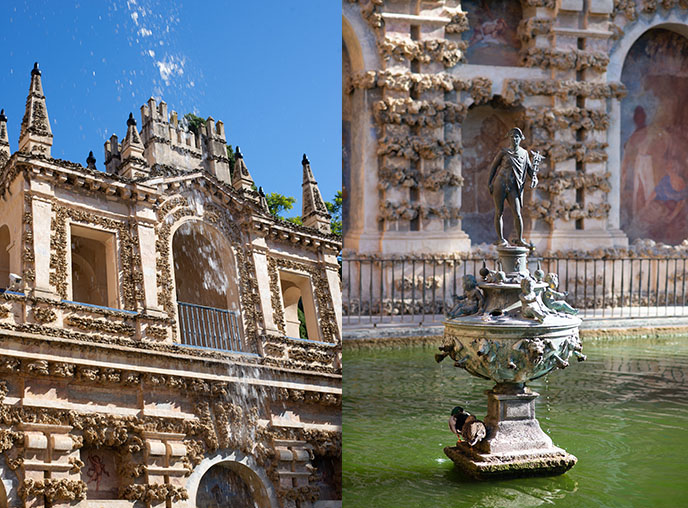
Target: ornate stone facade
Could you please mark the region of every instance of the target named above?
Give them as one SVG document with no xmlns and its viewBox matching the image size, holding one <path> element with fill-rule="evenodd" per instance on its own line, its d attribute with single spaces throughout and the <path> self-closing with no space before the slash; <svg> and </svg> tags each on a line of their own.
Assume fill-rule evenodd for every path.
<svg viewBox="0 0 688 508">
<path fill-rule="evenodd" d="M 0 271 L 0 447 L 2 454 L 0 506 L 92 506 L 95 501 L 107 501 L 109 506 L 185 507 L 225 501 L 234 494 L 223 487 L 210 492 L 211 479 L 231 478 L 262 507 L 341 506 L 341 293 L 337 255 L 341 248 L 339 237 L 333 235 L 310 167 L 304 169 L 304 195 L 309 195 L 307 227 L 278 220 L 267 212 L 241 156 L 230 169 L 223 124 L 209 117 L 198 133 L 186 130 L 164 104 L 152 99 L 142 107 L 141 131 L 131 115 L 123 142 L 114 136 L 105 143 L 107 173 L 49 156 L 52 140 L 39 68 L 34 68 L 18 151 L 10 153 L 4 113 L 0 117 L 0 230 L 8 260 Z M 286 333 L 287 300 L 296 291 L 307 323 L 307 336 L 288 337 Z M 211 306 L 203 299 L 222 295 L 222 304 Z M 216 270 L 202 272 L 184 257 Z"/>
<path fill-rule="evenodd" d="M 622 248 L 641 237 L 676 245 L 688 236 L 688 225 L 680 212 L 688 199 L 683 153 L 661 148 L 662 134 L 672 137 L 674 146 L 683 146 L 682 131 L 673 119 L 683 109 L 665 97 L 683 94 L 688 66 L 683 60 L 688 13 L 684 2 L 588 0 L 479 2 L 474 0 L 437 0 L 425 2 L 402 0 L 344 0 L 343 5 L 343 155 L 345 208 L 345 250 L 362 254 L 449 253 L 491 242 L 491 200 L 486 188 L 486 168 L 511 125 L 519 125 L 526 135 L 525 148 L 540 150 L 546 157 L 540 169 L 541 186 L 525 196 L 533 212 L 526 219 L 527 236 L 541 253 L 575 249 Z M 655 232 L 671 222 L 672 235 L 656 236 Z M 629 64 L 643 58 L 643 50 L 650 58 L 645 67 Z M 656 154 L 641 141 L 653 138 Z M 640 220 L 645 226 L 631 226 Z"/>
</svg>

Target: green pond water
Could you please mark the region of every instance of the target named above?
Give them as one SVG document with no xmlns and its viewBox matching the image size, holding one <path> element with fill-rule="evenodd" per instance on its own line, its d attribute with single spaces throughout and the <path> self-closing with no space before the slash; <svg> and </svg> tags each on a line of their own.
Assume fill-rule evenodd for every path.
<svg viewBox="0 0 688 508">
<path fill-rule="evenodd" d="M 528 384 L 541 395 L 536 401 L 536 416 L 554 444 L 577 456 L 578 464 L 563 476 L 482 482 L 464 477 L 442 451 L 457 442 L 446 425 L 451 409 L 459 404 L 482 419 L 487 412 L 485 391 L 493 385 L 454 367 L 450 359 L 438 365 L 433 359 L 434 347 L 418 347 L 344 352 L 343 447 L 344 507 L 476 507 L 499 508 L 547 506 L 573 507 L 688 507 L 688 337 L 669 340 L 583 341 L 588 359 Z"/>
</svg>

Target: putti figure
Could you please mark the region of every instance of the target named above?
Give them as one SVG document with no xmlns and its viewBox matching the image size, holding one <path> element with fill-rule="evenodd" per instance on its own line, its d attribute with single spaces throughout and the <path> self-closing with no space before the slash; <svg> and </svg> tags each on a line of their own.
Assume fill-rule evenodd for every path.
<svg viewBox="0 0 688 508">
<path fill-rule="evenodd" d="M 521 287 L 522 291 L 519 297 L 522 306 L 521 311 L 523 317 L 530 319 L 535 319 L 542 323 L 547 314 L 546 308 L 545 310 L 537 297 L 535 290 L 535 282 L 532 278 L 528 277 L 521 280 Z"/>
<path fill-rule="evenodd" d="M 576 315 L 579 311 L 570 306 L 564 299 L 568 293 L 557 291 L 559 284 L 559 276 L 555 273 L 550 273 L 545 277 L 545 281 L 548 285 L 544 290 L 542 294 L 542 301 L 546 307 L 556 312 L 562 312 L 567 314 Z"/>
<path fill-rule="evenodd" d="M 478 287 L 476 278 L 473 274 L 468 274 L 463 277 L 463 288 L 464 294 L 460 296 L 453 295 L 454 307 L 445 315 L 449 318 L 455 318 L 459 316 L 476 314 L 482 307 L 484 303 L 484 298 L 482 292 Z"/>
</svg>

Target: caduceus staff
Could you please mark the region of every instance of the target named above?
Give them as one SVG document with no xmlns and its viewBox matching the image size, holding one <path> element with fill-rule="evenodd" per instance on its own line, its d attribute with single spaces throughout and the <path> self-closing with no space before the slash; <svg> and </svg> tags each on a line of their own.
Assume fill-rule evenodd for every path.
<svg viewBox="0 0 688 508">
<path fill-rule="evenodd" d="M 538 151 L 531 150 L 532 161 L 531 162 L 533 170 L 534 175 L 537 175 L 539 171 L 539 166 L 541 161 L 546 158 Z M 535 188 L 538 182 L 537 177 L 531 180 L 531 188 Z"/>
</svg>

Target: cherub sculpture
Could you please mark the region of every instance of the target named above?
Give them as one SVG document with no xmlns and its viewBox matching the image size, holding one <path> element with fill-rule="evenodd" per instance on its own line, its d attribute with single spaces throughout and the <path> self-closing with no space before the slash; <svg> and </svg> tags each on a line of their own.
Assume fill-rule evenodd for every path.
<svg viewBox="0 0 688 508">
<path fill-rule="evenodd" d="M 546 307 L 556 312 L 561 312 L 574 315 L 578 314 L 578 310 L 571 307 L 564 299 L 568 293 L 557 291 L 559 284 L 559 279 L 557 273 L 549 273 L 545 278 L 545 282 L 549 285 L 545 289 L 542 296 L 542 301 Z"/>
<path fill-rule="evenodd" d="M 528 277 L 521 280 L 521 288 L 522 292 L 519 296 L 521 303 L 521 312 L 523 317 L 530 319 L 535 319 L 542 323 L 547 314 L 547 310 L 543 308 L 535 292 L 535 282 L 532 278 Z"/>
<path fill-rule="evenodd" d="M 452 308 L 446 315 L 449 318 L 454 318 L 465 315 L 470 315 L 475 314 L 480 311 L 484 303 L 484 298 L 482 292 L 477 286 L 477 282 L 475 276 L 468 274 L 463 276 L 463 288 L 464 294 L 460 296 L 453 295 L 454 304 Z"/>
</svg>

